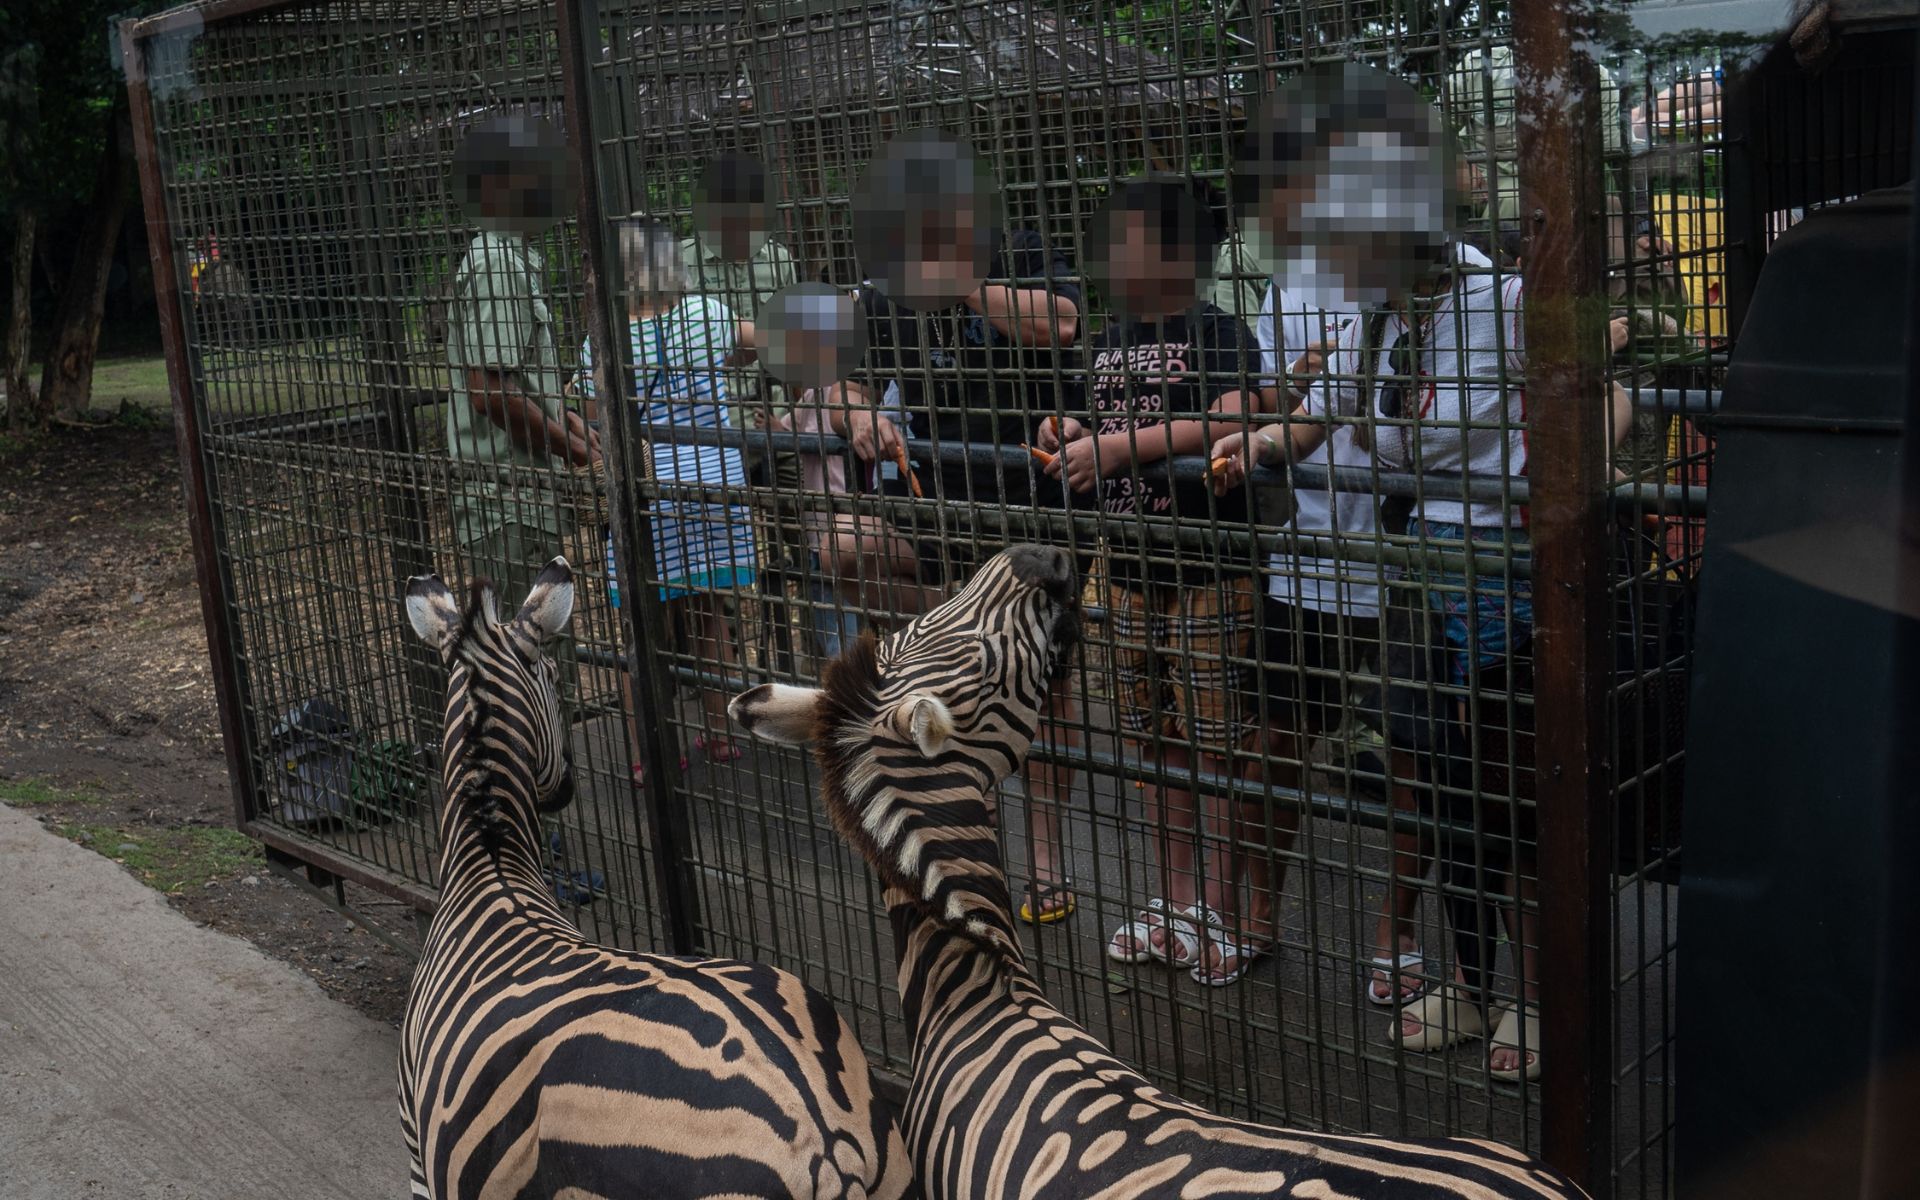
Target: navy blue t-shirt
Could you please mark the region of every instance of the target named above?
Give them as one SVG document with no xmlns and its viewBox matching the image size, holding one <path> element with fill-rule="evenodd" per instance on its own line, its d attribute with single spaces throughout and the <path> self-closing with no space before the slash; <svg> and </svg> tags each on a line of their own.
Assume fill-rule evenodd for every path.
<svg viewBox="0 0 1920 1200">
<path fill-rule="evenodd" d="M 859 289 L 868 324 L 868 347 L 857 378 L 880 396 L 889 381 L 898 380 L 911 436 L 947 444 L 966 443 L 1013 448 L 1031 441 L 1032 430 L 1062 402 L 1073 409 L 1073 394 L 1060 395 L 1063 382 L 1070 388 L 1077 365 L 1072 350 L 1019 345 L 963 303 L 923 313 L 908 309 L 871 286 Z M 1080 306 L 1082 293 L 1072 281 L 1071 259 L 1048 245 L 1038 232 L 1024 228 L 1015 232 L 990 260 L 988 282 L 1028 289 L 1041 287 Z M 944 460 L 939 472 L 946 498 L 1022 502 L 1030 498 L 1031 467 L 1024 462 L 1007 466 L 989 456 L 973 461 Z"/>
</svg>

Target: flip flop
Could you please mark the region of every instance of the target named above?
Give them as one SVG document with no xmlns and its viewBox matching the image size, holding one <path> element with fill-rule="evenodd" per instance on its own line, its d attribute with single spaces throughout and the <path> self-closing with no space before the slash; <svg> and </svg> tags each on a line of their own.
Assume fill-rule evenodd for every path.
<svg viewBox="0 0 1920 1200">
<path fill-rule="evenodd" d="M 1056 923 L 1072 915 L 1076 908 L 1076 901 L 1071 889 L 1071 880 L 1063 880 L 1058 884 L 1046 884 L 1035 881 L 1028 884 L 1026 890 L 1027 899 L 1023 901 L 1019 911 L 1020 918 L 1027 923 L 1036 925 Z"/>
<path fill-rule="evenodd" d="M 1413 951 L 1389 956 L 1376 956 L 1359 965 L 1367 1001 L 1378 1007 L 1397 1007 L 1410 1003 L 1431 990 L 1432 981 L 1418 976 L 1418 969 L 1425 964 L 1422 952 Z M 1378 983 L 1387 983 L 1389 990 L 1384 997 L 1374 990 Z M 1378 973 L 1386 978 L 1375 978 Z M 1403 990 L 1411 985 L 1414 990 Z"/>
<path fill-rule="evenodd" d="M 1202 909 L 1207 924 L 1206 933 L 1207 945 L 1220 950 L 1222 962 L 1231 959 L 1235 964 L 1232 969 L 1223 973 L 1213 973 L 1197 962 L 1189 972 L 1189 977 L 1199 984 L 1219 988 L 1230 986 L 1240 981 L 1255 963 L 1272 952 L 1273 942 L 1241 942 L 1228 932 L 1217 914 L 1209 909 Z"/>
<path fill-rule="evenodd" d="M 717 736 L 711 739 L 704 734 L 695 736 L 693 744 L 696 749 L 705 753 L 710 761 L 717 764 L 735 761 L 745 757 L 746 751 L 729 739 Z"/>
<path fill-rule="evenodd" d="M 1154 949 L 1151 934 L 1157 929 L 1166 929 L 1169 924 L 1166 915 L 1170 910 L 1165 898 L 1154 897 L 1148 901 L 1145 909 L 1141 910 L 1132 921 L 1115 930 L 1108 940 L 1106 951 L 1109 960 L 1126 964 L 1135 964 L 1153 959 L 1165 962 L 1164 952 Z M 1123 937 L 1131 944 L 1132 949 L 1123 948 L 1121 944 Z"/>
</svg>

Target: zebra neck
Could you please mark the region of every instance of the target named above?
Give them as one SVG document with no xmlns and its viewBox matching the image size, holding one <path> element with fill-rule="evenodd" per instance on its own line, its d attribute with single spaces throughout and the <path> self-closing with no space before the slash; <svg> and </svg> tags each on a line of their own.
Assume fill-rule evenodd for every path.
<svg viewBox="0 0 1920 1200">
<path fill-rule="evenodd" d="M 910 791 L 886 782 L 871 783 L 853 806 L 835 806 L 837 814 L 859 813 L 858 829 L 846 831 L 878 870 L 891 896 L 914 908 L 921 918 L 976 944 L 982 951 L 1017 967 L 1024 957 L 1014 928 L 1008 884 L 1001 862 L 996 832 L 984 789 L 974 780 L 948 777 L 936 787 L 924 781 Z"/>
<path fill-rule="evenodd" d="M 538 893 L 542 876 L 541 825 L 532 798 L 532 782 L 510 762 L 474 761 L 481 756 L 462 755 L 449 761 L 443 776 L 445 799 L 440 824 L 442 850 L 440 884 L 443 890 L 453 887 L 456 881 L 502 877 L 524 882 Z"/>
<path fill-rule="evenodd" d="M 1032 979 L 1013 939 L 1014 954 L 937 920 L 912 894 L 890 886 L 885 895 L 895 939 L 898 994 L 916 1045 L 916 1058 L 929 1053 L 949 1027 L 948 1014 L 976 1010 L 984 994 L 995 1003 L 1011 1001 Z"/>
</svg>

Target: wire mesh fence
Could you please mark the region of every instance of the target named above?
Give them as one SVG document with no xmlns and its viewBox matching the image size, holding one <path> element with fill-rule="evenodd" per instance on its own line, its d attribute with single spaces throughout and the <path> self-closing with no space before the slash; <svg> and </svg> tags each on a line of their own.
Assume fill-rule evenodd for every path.
<svg viewBox="0 0 1920 1200">
<path fill-rule="evenodd" d="M 1031 962 L 1061 1008 L 1181 1096 L 1270 1122 L 1408 1134 L 1476 1133 L 1539 1150 L 1544 1118 L 1606 1116 L 1595 1191 L 1662 1195 L 1670 1181 L 1673 915 L 1691 617 L 1728 320 L 1729 207 L 1756 203 L 1722 146 L 1721 89 L 1752 57 L 1727 39 L 1604 39 L 1593 125 L 1606 327 L 1604 386 L 1557 432 L 1526 401 L 1545 371 L 1528 357 L 1534 235 L 1562 215 L 1529 211 L 1516 36 L 1503 4 L 1107 4 L 1100 0 L 454 3 L 328 0 L 179 10 L 131 33 L 150 220 L 177 308 L 171 343 L 242 822 L 280 848 L 424 905 L 431 903 L 441 671 L 403 633 L 398 590 L 412 573 L 525 581 L 534 562 L 564 552 L 581 586 L 567 662 L 579 799 L 553 822 L 551 882 L 590 936 L 623 945 L 750 957 L 790 968 L 833 998 L 883 1067 L 909 1069 L 877 885 L 827 825 L 802 757 L 740 742 L 724 721 L 724 697 L 765 678 L 810 681 L 859 628 L 893 629 L 1009 541 L 1057 541 L 1081 562 L 1090 635 L 1027 771 L 1005 787 L 1000 823 Z M 1316 65 L 1350 59 L 1386 68 L 1421 89 L 1457 150 L 1460 236 L 1396 303 L 1341 313 L 1290 290 L 1260 232 L 1256 129 L 1274 91 Z M 1549 872 L 1536 732 L 1580 703 L 1536 685 L 1534 613 L 1561 586 L 1573 534 L 1604 564 L 1605 593 L 1588 604 L 1603 692 L 1582 854 L 1605 867 L 1595 925 L 1606 933 L 1601 1070 L 1522 1069 L 1565 1013 L 1541 920 L 1586 885 Z M 932 127 L 965 140 L 997 190 L 986 284 L 965 298 L 907 308 L 869 279 L 876 212 L 858 198 L 890 143 Z M 456 156 L 471 131 L 508 113 L 566 131 L 589 198 L 537 233 L 493 220 Z M 865 350 L 840 387 L 785 385 L 736 347 L 760 345 L 781 289 L 807 281 L 855 296 Z M 1214 232 L 1190 246 L 1185 306 L 1149 319 L 1116 253 L 1116 193 Z M 509 378 L 554 440 L 531 448 L 484 421 L 488 373 Z M 663 225 L 677 239 L 684 294 L 634 284 L 640 246 Z M 1570 446 L 1605 455 L 1589 524 L 1563 515 Z M 1218 488 L 1213 442 L 1239 432 L 1262 456 L 1246 482 Z M 628 502 L 610 505 L 589 449 L 598 442 Z M 487 356 L 508 324 L 514 359 Z"/>
</svg>

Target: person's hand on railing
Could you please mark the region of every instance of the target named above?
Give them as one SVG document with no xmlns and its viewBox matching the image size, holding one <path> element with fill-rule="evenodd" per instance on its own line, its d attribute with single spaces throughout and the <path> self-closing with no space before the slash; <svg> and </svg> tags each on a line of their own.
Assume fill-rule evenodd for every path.
<svg viewBox="0 0 1920 1200">
<path fill-rule="evenodd" d="M 1224 495 L 1227 491 L 1244 483 L 1255 466 L 1271 464 L 1278 457 L 1278 443 L 1266 429 L 1231 433 L 1217 440 L 1210 452 L 1209 474 L 1216 494 Z"/>
<path fill-rule="evenodd" d="M 1133 457 L 1125 434 L 1095 437 L 1083 426 L 1076 435 L 1069 436 L 1054 461 L 1046 466 L 1045 473 L 1064 481 L 1073 491 L 1089 491 Z"/>
<path fill-rule="evenodd" d="M 898 425 L 874 413 L 856 408 L 846 413 L 846 435 L 856 455 L 866 462 L 893 461 L 902 455 L 905 449 Z"/>
</svg>

